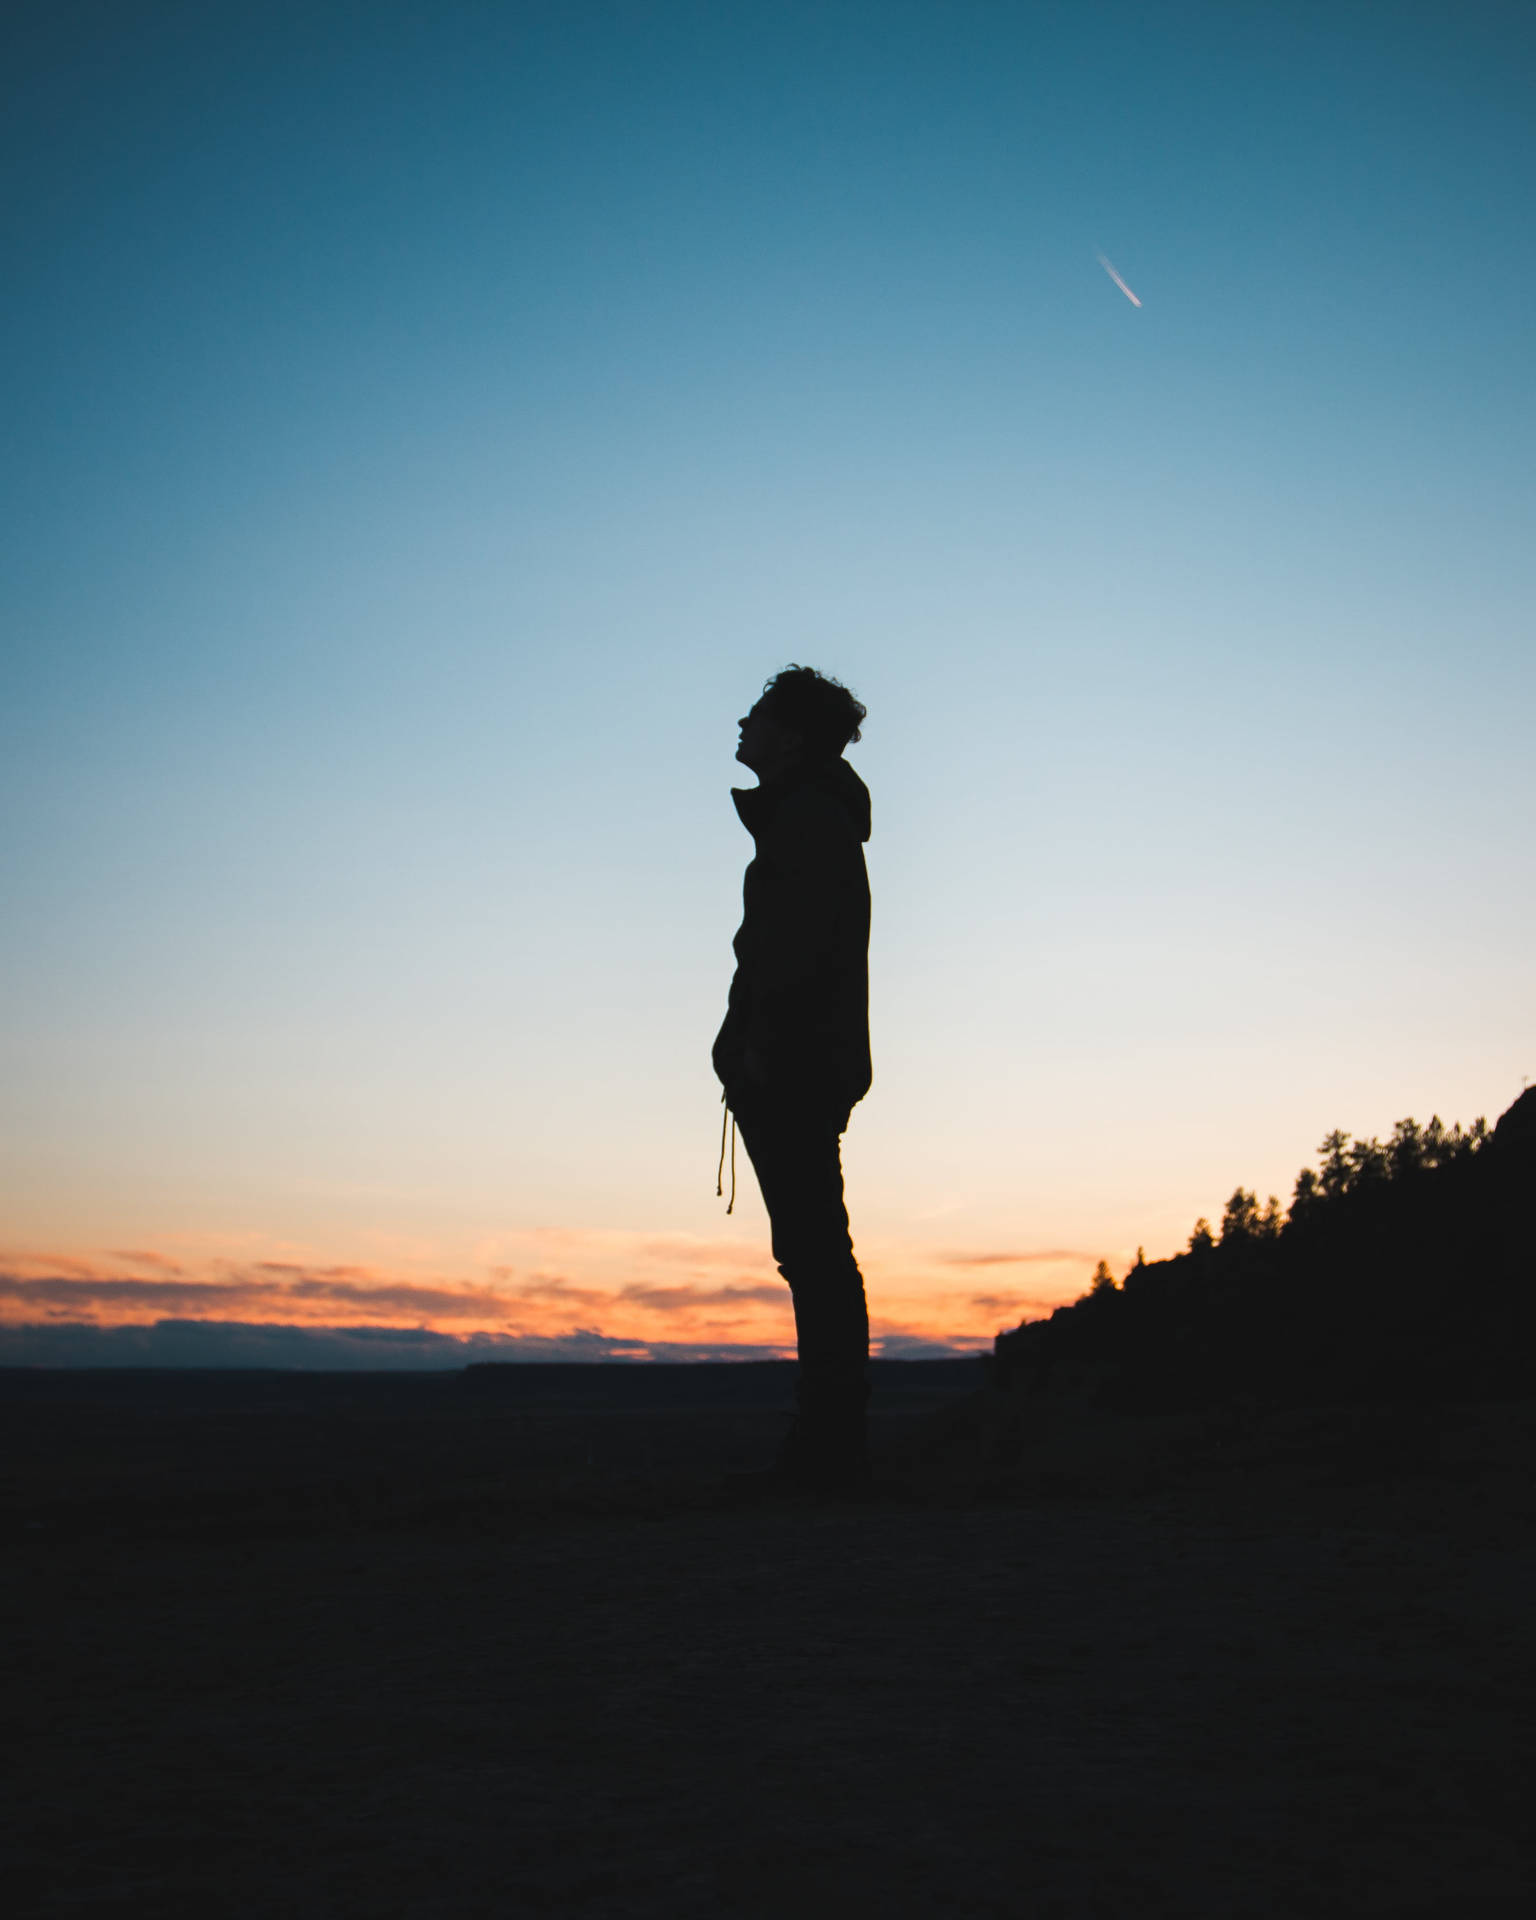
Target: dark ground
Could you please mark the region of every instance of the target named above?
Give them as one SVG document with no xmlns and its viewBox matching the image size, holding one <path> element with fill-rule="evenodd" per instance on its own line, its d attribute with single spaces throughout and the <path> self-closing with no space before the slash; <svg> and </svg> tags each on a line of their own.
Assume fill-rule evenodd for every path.
<svg viewBox="0 0 1536 1920">
<path fill-rule="evenodd" d="M 761 1916 L 815 1912 L 1037 1916 L 1524 1916 L 1536 1891 L 1529 1756 L 1536 1736 L 1530 1622 L 1536 1405 L 1340 1408 L 1138 1419 L 979 1392 L 976 1362 L 878 1368 L 876 1451 L 905 1490 L 866 1506 L 729 1510 L 714 1496 L 719 1470 L 769 1453 L 789 1386 L 784 1368 L 547 1367 L 456 1375 L 0 1374 L 9 1745 L 20 1761 L 5 1803 L 7 1904 L 12 1914 Z"/>
</svg>

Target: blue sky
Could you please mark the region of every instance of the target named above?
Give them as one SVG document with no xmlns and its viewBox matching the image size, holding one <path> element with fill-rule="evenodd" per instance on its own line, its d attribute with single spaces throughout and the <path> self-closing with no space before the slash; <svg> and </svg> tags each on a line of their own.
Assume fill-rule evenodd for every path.
<svg viewBox="0 0 1536 1920">
<path fill-rule="evenodd" d="M 765 1272 L 761 1210 L 718 1212 L 708 1049 L 724 995 L 746 843 L 728 803 L 735 717 L 789 659 L 837 672 L 872 710 L 856 761 L 875 793 L 874 1090 L 847 1140 L 856 1232 L 893 1327 L 991 1326 L 1076 1289 L 1097 1257 L 1168 1251 L 1239 1182 L 1283 1192 L 1326 1128 L 1500 1111 L 1536 1069 L 1531 999 L 1533 754 L 1533 19 L 1524 6 L 668 5 L 641 6 L 21 6 L 6 27 L 4 703 L 0 1184 L 12 1260 L 40 1273 L 136 1248 L 200 1275 L 251 1260 L 518 1287 L 536 1272 L 594 1292 L 622 1287 L 636 1246 L 679 1245 L 678 1273 Z M 994 1260 L 987 1310 L 959 1256 Z M 1102 250 L 1144 303 L 1134 309 L 1096 263 Z"/>
</svg>

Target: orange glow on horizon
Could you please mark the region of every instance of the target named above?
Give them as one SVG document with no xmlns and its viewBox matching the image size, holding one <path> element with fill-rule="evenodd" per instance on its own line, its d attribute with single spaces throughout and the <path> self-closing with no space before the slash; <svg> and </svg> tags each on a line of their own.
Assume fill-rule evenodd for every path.
<svg viewBox="0 0 1536 1920">
<path fill-rule="evenodd" d="M 480 1336 L 545 1343 L 596 1337 L 644 1353 L 679 1346 L 794 1354 L 794 1329 L 789 1294 L 767 1255 L 731 1241 L 613 1230 L 539 1229 L 503 1237 L 467 1259 L 431 1260 L 418 1250 L 385 1266 L 325 1261 L 286 1243 L 229 1250 L 207 1245 L 172 1252 L 171 1246 L 104 1251 L 0 1253 L 0 1326 L 85 1323 L 102 1328 L 145 1327 L 167 1320 L 277 1325 L 303 1329 L 407 1329 L 458 1338 Z M 1001 1330 L 1082 1293 L 1094 1256 L 1070 1250 L 945 1250 L 872 1245 L 862 1248 L 875 1352 L 921 1342 L 981 1349 Z M 1024 1285 L 1009 1284 L 1024 1269 Z"/>
</svg>

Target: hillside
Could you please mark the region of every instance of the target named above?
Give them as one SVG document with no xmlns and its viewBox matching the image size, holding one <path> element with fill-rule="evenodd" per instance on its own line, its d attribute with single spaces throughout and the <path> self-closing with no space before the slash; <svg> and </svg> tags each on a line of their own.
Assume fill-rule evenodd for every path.
<svg viewBox="0 0 1536 1920">
<path fill-rule="evenodd" d="M 1159 1262 L 1138 1261 L 1118 1284 L 1103 1268 L 1090 1293 L 1049 1316 L 998 1336 L 996 1351 L 999 1382 L 1034 1393 L 1084 1392 L 1125 1407 L 1179 1409 L 1245 1397 L 1291 1402 L 1428 1396 L 1446 1400 L 1526 1397 L 1532 1392 L 1532 1341 L 1536 1331 L 1536 1087 L 1524 1092 L 1493 1129 L 1400 1121 L 1386 1143 L 1331 1132 L 1322 1143 L 1320 1168 L 1301 1170 L 1288 1212 L 1239 1187 L 1228 1202 L 1218 1231 L 1198 1221 L 1186 1252 Z"/>
</svg>

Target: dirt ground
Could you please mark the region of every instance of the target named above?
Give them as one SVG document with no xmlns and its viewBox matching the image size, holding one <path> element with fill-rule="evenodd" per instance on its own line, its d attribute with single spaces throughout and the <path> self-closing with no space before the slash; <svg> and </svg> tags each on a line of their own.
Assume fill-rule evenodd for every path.
<svg viewBox="0 0 1536 1920">
<path fill-rule="evenodd" d="M 867 1505 L 734 1509 L 717 1498 L 718 1473 L 771 1445 L 783 1380 L 711 1368 L 684 1389 L 466 1381 L 323 1388 L 288 1375 L 175 1383 L 13 1374 L 1 1382 L 8 1561 L 3 1620 L 13 1777 L 4 1808 L 11 1913 L 339 1916 L 697 1915 L 1374 1916 L 1486 1920 L 1531 1911 L 1536 1865 L 1531 1823 L 1534 1406 L 1336 1409 L 1136 1421 L 1069 1405 L 1026 1407 L 941 1370 L 885 1378 L 875 1438 L 889 1492 Z"/>
</svg>

